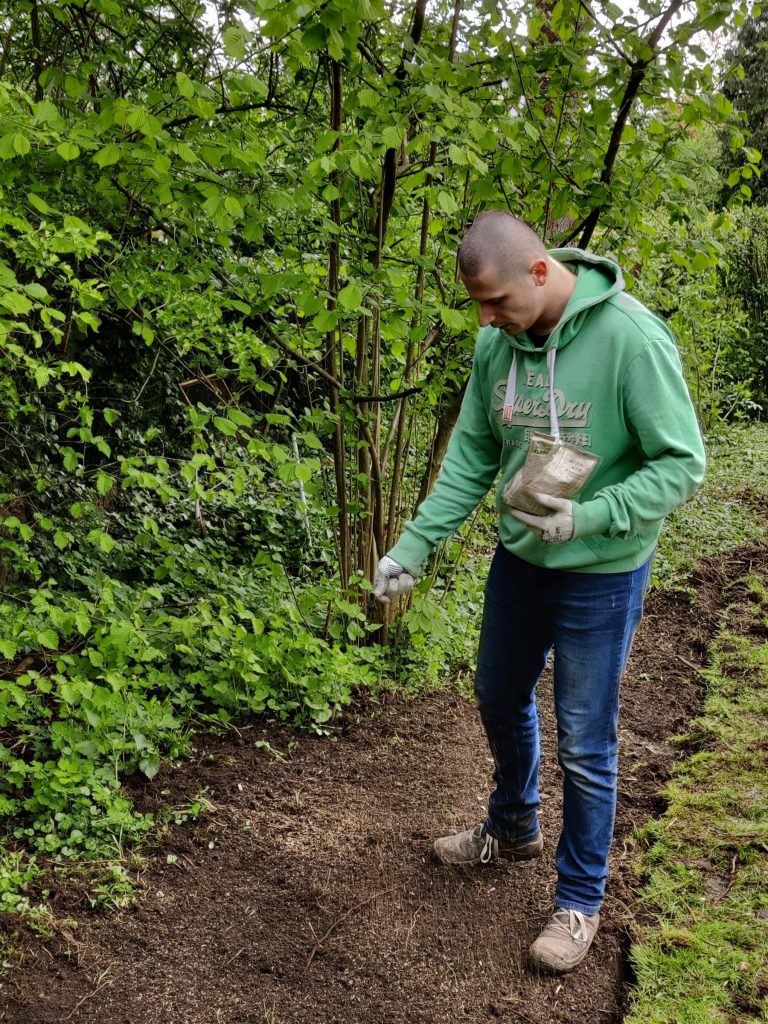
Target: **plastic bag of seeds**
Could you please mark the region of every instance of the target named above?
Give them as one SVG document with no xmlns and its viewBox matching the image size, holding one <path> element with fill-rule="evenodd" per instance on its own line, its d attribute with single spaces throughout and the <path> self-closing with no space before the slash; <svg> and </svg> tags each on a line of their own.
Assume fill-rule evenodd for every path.
<svg viewBox="0 0 768 1024">
<path fill-rule="evenodd" d="M 508 483 L 503 492 L 503 500 L 509 506 L 533 515 L 547 515 L 552 510 L 542 505 L 532 496 L 537 492 L 570 499 L 584 486 L 599 461 L 599 456 L 567 443 L 550 434 L 534 433 L 524 467 Z"/>
</svg>

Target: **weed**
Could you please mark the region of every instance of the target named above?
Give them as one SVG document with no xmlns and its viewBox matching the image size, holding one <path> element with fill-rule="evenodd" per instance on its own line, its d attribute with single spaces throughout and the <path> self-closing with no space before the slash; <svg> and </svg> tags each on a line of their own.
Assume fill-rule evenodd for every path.
<svg viewBox="0 0 768 1024">
<path fill-rule="evenodd" d="M 173 808 L 169 808 L 164 812 L 163 817 L 166 823 L 172 821 L 176 825 L 180 825 L 192 820 L 196 820 L 199 815 L 204 812 L 209 813 L 214 809 L 214 805 L 204 794 L 208 791 L 206 787 L 200 791 L 190 803 Z"/>
</svg>

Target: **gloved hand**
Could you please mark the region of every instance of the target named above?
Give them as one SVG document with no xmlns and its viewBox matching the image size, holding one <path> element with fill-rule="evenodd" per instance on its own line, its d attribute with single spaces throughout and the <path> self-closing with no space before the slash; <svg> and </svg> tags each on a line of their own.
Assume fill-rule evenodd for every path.
<svg viewBox="0 0 768 1024">
<path fill-rule="evenodd" d="M 374 577 L 373 596 L 382 603 L 390 603 L 390 599 L 409 592 L 415 584 L 415 578 L 393 559 L 386 555 L 379 561 Z"/>
<path fill-rule="evenodd" d="M 572 539 L 574 531 L 573 504 L 571 500 L 538 492 L 532 495 L 540 504 L 550 509 L 550 514 L 540 516 L 532 515 L 510 507 L 509 512 L 532 530 L 540 535 L 542 541 L 549 543 L 563 543 Z"/>
</svg>

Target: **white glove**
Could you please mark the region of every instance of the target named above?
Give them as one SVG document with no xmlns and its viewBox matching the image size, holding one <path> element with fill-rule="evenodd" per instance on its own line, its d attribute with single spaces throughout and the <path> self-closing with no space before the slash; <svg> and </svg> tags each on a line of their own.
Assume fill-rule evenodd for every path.
<svg viewBox="0 0 768 1024">
<path fill-rule="evenodd" d="M 573 504 L 571 500 L 537 492 L 532 496 L 542 505 L 552 510 L 550 514 L 540 516 L 532 515 L 510 507 L 509 512 L 541 537 L 541 540 L 547 543 L 563 543 L 572 539 L 574 530 Z"/>
<path fill-rule="evenodd" d="M 415 584 L 415 578 L 393 559 L 386 555 L 379 561 L 374 577 L 373 596 L 382 603 L 386 604 L 390 603 L 390 599 L 409 592 Z"/>
</svg>

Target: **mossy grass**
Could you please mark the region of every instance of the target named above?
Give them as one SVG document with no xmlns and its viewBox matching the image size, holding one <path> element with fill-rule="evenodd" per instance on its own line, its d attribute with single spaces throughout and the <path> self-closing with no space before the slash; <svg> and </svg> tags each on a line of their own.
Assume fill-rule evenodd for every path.
<svg viewBox="0 0 768 1024">
<path fill-rule="evenodd" d="M 768 579 L 752 576 L 733 589 L 739 599 L 725 612 L 721 628 L 711 647 L 709 664 L 704 672 L 709 692 L 700 716 L 692 722 L 684 741 L 694 749 L 667 788 L 668 808 L 662 819 L 647 826 L 642 836 L 646 845 L 639 867 L 644 876 L 643 901 L 648 921 L 632 951 L 637 983 L 624 1024 L 727 1024 L 768 1019 L 768 740 L 765 727 L 768 715 Z"/>
</svg>

